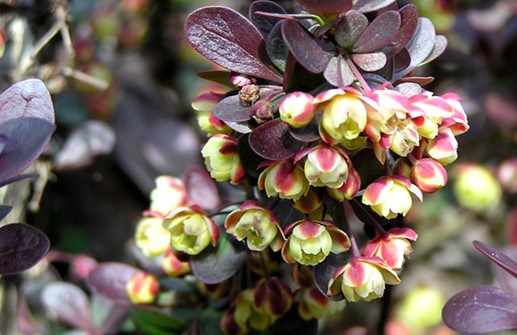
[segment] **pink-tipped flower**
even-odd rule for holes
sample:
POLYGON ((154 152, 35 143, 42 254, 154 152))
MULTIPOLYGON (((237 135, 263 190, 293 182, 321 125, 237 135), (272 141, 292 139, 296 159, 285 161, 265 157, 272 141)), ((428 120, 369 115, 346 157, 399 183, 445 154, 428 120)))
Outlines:
POLYGON ((170 244, 176 251, 182 251, 190 255, 194 255, 198 254, 206 248, 210 243, 215 246, 217 243, 219 235, 219 230, 213 221, 205 215, 202 208, 195 206, 189 207, 181 207, 171 212, 163 221, 163 227, 168 230, 171 236, 170 244))
POLYGON ((397 176, 384 176, 386 177, 381 177, 368 185, 362 197, 362 201, 365 205, 369 205, 376 213, 388 219, 392 219, 401 214, 405 216, 412 207, 412 202, 411 193, 415 194, 421 201, 422 195, 421 191, 406 178, 397 176))
POLYGON ((151 211, 158 213, 165 216, 171 211, 179 207, 186 206, 189 200, 186 189, 181 179, 163 175, 165 176, 160 176, 155 179, 155 188, 151 191, 150 196, 151 203, 150 206, 151 211))
POLYGON ((461 100, 459 96, 453 93, 447 93, 442 96, 443 100, 444 99, 452 106, 453 110, 452 116, 446 117, 442 120, 440 127, 450 129, 454 135, 459 135, 465 133, 469 128, 466 114, 461 104, 461 100))
POLYGON ((154 302, 158 295, 159 291, 159 282, 152 274, 144 272, 140 272, 135 275, 127 282, 126 286, 126 290, 129 300, 134 304, 150 304, 154 302))
POLYGON ((312 186, 325 186, 331 188, 338 188, 342 186, 348 177, 348 169, 349 159, 346 151, 339 147, 335 147, 325 144, 321 144, 303 151, 295 159, 301 159, 301 157, 305 156, 304 172, 307 179, 312 186))
POLYGON ((375 256, 383 259, 390 268, 396 271, 401 269, 406 257, 410 256, 412 249, 410 241, 415 241, 418 236, 412 229, 406 228, 393 228, 381 235, 367 242, 363 248, 363 255, 369 257, 373 257, 375 256))
POLYGON ((225 123, 216 117, 213 113, 213 109, 217 103, 225 94, 213 92, 204 92, 197 96, 193 101, 191 105, 193 109, 197 112, 197 121, 199 126, 201 130, 207 133, 207 135, 211 136, 215 134, 229 134, 233 131, 225 123))
POLYGON ((326 295, 322 294, 317 287, 314 286, 310 288, 303 288, 298 291, 296 295, 299 297, 298 311, 301 317, 305 320, 309 320, 313 318, 320 319, 333 315, 343 310, 346 304, 346 300, 334 301, 329 299, 326 295))
POLYGON ((313 98, 310 94, 302 92, 294 92, 286 94, 279 106, 279 110, 280 118, 291 127, 296 128, 300 128, 308 125, 312 121, 314 114, 313 98))
POLYGON ((453 162, 457 159, 457 153, 458 143, 451 129, 450 128, 440 129, 440 130, 437 136, 433 139, 428 141, 427 145, 425 147, 425 151, 427 155, 437 161, 443 165, 447 165, 453 162))
POLYGON ((136 227, 135 238, 135 244, 142 253, 144 255, 148 257, 155 257, 164 254, 170 245, 170 233, 162 226, 163 218, 157 217, 143 217, 138 223, 136 227))
POLYGON ((330 144, 340 143, 343 140, 352 140, 358 137, 365 128, 367 121, 367 112, 360 92, 348 87, 347 89, 334 89, 326 91, 315 97, 314 102, 318 109, 321 105, 323 109, 323 114, 319 126, 319 131, 321 136, 324 141, 330 144))
POLYGON ((361 185, 361 181, 360 176, 356 170, 349 165, 348 172, 348 176, 345 183, 339 188, 335 189, 331 188, 327 188, 328 194, 336 200, 340 202, 354 198, 357 193, 360 189, 361 185))
POLYGON ((190 262, 185 262, 179 259, 171 248, 169 248, 162 259, 161 263, 161 267, 165 274, 171 277, 182 277, 191 272, 190 262))
POLYGON ((447 172, 443 166, 438 162, 430 158, 424 158, 419 160, 412 166, 410 176, 411 181, 419 188, 424 192, 429 193, 435 192, 447 184, 447 172))
POLYGON ((225 222, 225 228, 228 233, 233 235, 240 241, 246 240, 247 245, 250 250, 257 251, 261 251, 270 246, 274 251, 278 251, 281 247, 285 239, 280 225, 278 220, 275 216, 273 212, 262 207, 255 201, 250 200, 243 203, 239 208, 228 215, 225 222))
POLYGON ((244 170, 237 152, 237 139, 223 134, 216 134, 209 139, 201 151, 201 153, 204 158, 205 164, 212 178, 220 182, 228 180, 233 184, 237 184, 244 178, 244 170))
POLYGON ((315 221, 307 218, 296 222, 286 228, 285 234, 289 236, 282 249, 282 257, 287 263, 291 263, 297 262, 303 265, 315 265, 323 261, 331 252, 336 253, 341 253, 347 251, 351 246, 350 241, 346 233, 336 227, 330 221, 315 221))
POLYGON ((400 280, 395 272, 387 266, 383 260, 377 257, 354 257, 345 265, 337 269, 329 283, 329 289, 328 293, 332 295, 338 295, 341 291, 349 302, 356 302, 360 300, 369 301, 379 298, 383 296, 386 284, 394 285, 399 283, 400 280))
POLYGON ((291 199, 295 201, 299 200, 303 196, 307 195, 309 188, 309 184, 306 178, 303 170, 298 164, 294 164, 291 160, 283 160, 285 161, 272 162, 259 176, 258 185, 261 190, 265 190, 268 197, 278 197, 282 199, 291 199))

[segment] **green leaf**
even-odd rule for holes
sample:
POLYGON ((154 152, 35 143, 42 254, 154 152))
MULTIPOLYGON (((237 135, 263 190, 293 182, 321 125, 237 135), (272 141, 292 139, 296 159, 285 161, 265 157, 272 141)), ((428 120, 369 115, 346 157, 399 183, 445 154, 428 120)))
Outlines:
POLYGON ((186 326, 184 323, 170 316, 148 308, 144 308, 134 307, 131 312, 130 316, 134 323, 139 333, 150 335, 169 335, 182 334, 186 326))

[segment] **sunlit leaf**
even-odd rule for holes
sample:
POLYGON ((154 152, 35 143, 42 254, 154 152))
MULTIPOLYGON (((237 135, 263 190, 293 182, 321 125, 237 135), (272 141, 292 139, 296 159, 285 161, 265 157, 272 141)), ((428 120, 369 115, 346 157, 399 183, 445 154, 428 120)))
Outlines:
POLYGON ((289 127, 286 123, 279 119, 274 119, 263 124, 253 130, 249 136, 249 143, 252 149, 260 156, 268 160, 282 160, 292 157, 302 147, 303 143, 298 141, 291 136, 289 127))
POLYGON ((94 328, 92 324, 90 312, 90 306, 87 295, 77 286, 66 282, 55 282, 46 285, 42 292, 42 301, 46 309, 54 313, 61 320, 71 326, 77 328, 86 329, 86 330, 94 328))
POLYGON ((340 46, 344 48, 348 48, 354 45, 357 40, 367 27, 369 22, 366 16, 360 12, 355 10, 351 10, 341 17, 336 27, 335 36, 336 43, 340 46))
POLYGON ((142 271, 134 267, 122 263, 110 262, 100 264, 90 272, 87 278, 87 284, 93 291, 104 296, 117 303, 122 304, 130 304, 127 294, 126 287, 127 284, 132 277, 142 271))
POLYGON ((37 263, 48 251, 50 244, 49 239, 39 230, 29 225, 21 223, 13 223, 0 227, 0 274, 4 275, 17 273, 28 269, 37 263))
POLYGON ((353 9, 357 10, 364 13, 367 13, 379 10, 387 7, 396 2, 394 1, 396 0, 354 0, 353 3, 353 9))
POLYGON ((421 65, 426 64, 434 60, 438 57, 446 50, 448 42, 446 37, 442 35, 437 35, 435 39, 435 43, 433 48, 431 52, 423 62, 418 65, 421 65))
POLYGON ((363 70, 367 72, 373 72, 377 71, 381 69, 386 65, 387 59, 385 54, 381 52, 377 52, 375 53, 365 53, 363 54, 359 53, 351 55, 352 60, 363 70))
POLYGON ((259 0, 251 3, 249 9, 249 16, 252 23, 257 27, 264 37, 266 39, 272 30, 275 25, 279 22, 279 18, 270 17, 258 14, 255 12, 262 12, 280 14, 287 14, 286 10, 281 6, 275 2, 264 0, 259 0))
POLYGON ((326 80, 332 85, 337 87, 341 87, 348 86, 353 83, 355 78, 352 71, 347 63, 341 55, 337 55, 330 60, 323 73, 326 80))
POLYGON ((401 24, 401 15, 396 11, 391 10, 383 13, 376 17, 363 32, 356 41, 352 50, 355 53, 372 53, 370 52, 378 51, 391 43, 396 37, 401 24))
POLYGON ((517 261, 513 260, 502 252, 485 244, 485 243, 478 241, 473 241, 473 244, 476 249, 493 262, 500 267, 516 278, 517 278, 517 261))
POLYGON ((448 300, 442 311, 442 317, 446 325, 455 330, 460 332, 475 333, 486 333, 517 329, 517 297, 499 288, 491 286, 481 286, 461 291, 448 300))
POLYGON ((246 254, 242 242, 231 241, 231 237, 222 230, 219 242, 216 247, 209 247, 199 254, 192 257, 191 262, 192 273, 198 280, 206 284, 217 284, 233 276, 240 268, 245 258, 246 254))
POLYGON ((213 110, 214 115, 219 119, 226 122, 241 122, 248 121, 251 117, 253 111, 253 107, 245 106, 240 102, 239 95, 235 94, 226 97, 220 100, 216 105, 213 110))
POLYGON ((186 18, 185 25, 186 38, 195 50, 209 60, 229 70, 281 83, 282 77, 269 68, 269 61, 266 53, 264 40, 259 30, 241 14, 234 10, 227 7, 214 7, 202 7, 193 12, 186 18))
POLYGON ((301 64, 305 69, 313 73, 319 73, 323 72, 334 53, 324 49, 320 43, 302 26, 296 20, 285 20, 282 24, 282 33, 284 40, 297 62, 301 64))

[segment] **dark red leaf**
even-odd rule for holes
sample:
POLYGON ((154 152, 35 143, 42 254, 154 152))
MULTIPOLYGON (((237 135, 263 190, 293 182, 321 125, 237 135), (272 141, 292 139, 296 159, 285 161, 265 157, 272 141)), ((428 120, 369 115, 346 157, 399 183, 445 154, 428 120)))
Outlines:
POLYGON ((0 124, 0 134, 8 139, 0 157, 0 184, 17 176, 31 164, 40 154, 49 140, 51 135, 54 130, 55 125, 41 118, 26 117, 9 120, 0 124))
POLYGON ((269 34, 266 41, 266 50, 269 57, 275 66, 281 70, 281 71, 285 71, 285 68, 289 50, 283 38, 281 30, 282 25, 282 21, 279 21, 272 29, 269 34))
POLYGON ((252 149, 260 156, 268 160, 282 160, 287 159, 295 155, 302 147, 303 143, 294 139, 290 133, 289 127, 286 123, 279 119, 274 119, 261 125, 252 131, 249 136, 249 143, 252 149))
POLYGON ((301 128, 290 128, 291 135, 297 140, 299 141, 308 143, 316 141, 320 139, 320 137, 318 129, 319 121, 321 118, 321 113, 317 113, 314 117, 310 124, 305 127, 301 128))
POLYGON ((212 211, 218 208, 221 204, 221 200, 215 183, 204 167, 194 165, 189 168, 185 174, 184 178, 184 183, 186 187, 188 195, 191 201, 197 204, 207 211, 212 211))
POLYGON ((297 0, 298 3, 302 5, 306 9, 310 11, 321 14, 338 14, 343 13, 349 11, 352 7, 353 0, 338 0, 340 1, 332 0, 297 0))
POLYGON ((497 265, 512 275, 517 279, 517 262, 513 260, 506 255, 500 251, 489 246, 479 241, 473 241, 474 247, 481 253, 488 258, 497 265))
POLYGON ((340 46, 344 48, 348 48, 354 45, 359 37, 364 31, 368 27, 369 22, 366 16, 360 12, 355 10, 351 10, 341 17, 336 27, 335 36, 336 43, 340 46))
POLYGON ((282 24, 282 34, 285 42, 298 63, 299 63, 307 70, 313 73, 320 73, 324 71, 328 63, 334 54, 324 49, 311 33, 310 33, 295 20, 285 20, 282 24))
POLYGON ((341 87, 348 86, 353 83, 355 78, 352 71, 347 63, 341 55, 339 55, 332 58, 329 62, 323 74, 326 80, 332 85, 337 87, 341 87))
POLYGON ((416 29, 418 21, 419 16, 417 7, 412 4, 408 4, 403 7, 398 11, 401 17, 401 24, 396 37, 392 43, 382 50, 387 54, 388 58, 389 57, 393 56, 401 51, 411 39, 416 29))
POLYGON ((235 95, 228 96, 220 100, 216 105, 213 110, 214 115, 219 119, 226 122, 241 122, 248 121, 251 117, 253 111, 253 107, 244 106, 240 101, 239 97, 236 93, 235 95))
POLYGON ((264 16, 265 15, 256 14, 256 12, 261 12, 281 14, 287 14, 286 10, 281 6, 275 2, 263 0, 251 2, 249 9, 249 16, 251 21, 259 30, 262 34, 265 39, 266 39, 273 28, 280 20, 279 18, 264 16))
POLYGON ((460 332, 475 333, 486 333, 517 329, 517 296, 514 296, 499 288, 491 286, 480 286, 462 291, 455 295, 447 302, 442 311, 442 317, 446 325, 455 330, 460 332))
POLYGON ((185 21, 185 33, 187 39, 194 49, 206 58, 216 64, 235 72, 249 75, 281 83, 283 78, 271 69, 266 53, 264 40, 259 30, 241 14, 234 10, 226 7, 203 7, 191 13, 185 21))
POLYGON ((394 56, 394 70, 395 72, 399 72, 405 69, 410 65, 411 61, 411 57, 408 51, 404 48, 394 56))
POLYGON ((126 290, 126 285, 132 277, 142 271, 134 267, 122 263, 110 262, 100 264, 90 272, 87 278, 87 284, 92 290, 104 296, 117 303, 125 305, 130 304, 126 290))
POLYGON ((49 239, 39 230, 29 225, 21 223, 14 223, 0 227, 0 274, 4 275, 17 273, 28 269, 37 263, 40 259, 44 257, 48 250, 50 245, 49 239))
POLYGON ((403 83, 407 82, 416 83, 420 85, 420 86, 424 86, 434 81, 434 77, 430 76, 426 77, 405 77, 398 80, 397 83, 403 83))
POLYGON ((367 72, 373 72, 377 71, 381 69, 386 65, 387 59, 385 54, 381 52, 374 53, 366 53, 352 54, 351 57, 354 62, 363 70, 367 72))
POLYGON ((16 83, 10 87, 0 95, 0 122, 4 122, 11 119, 26 117, 39 118, 43 119, 53 124, 54 122, 54 111, 52 101, 49 92, 42 81, 38 79, 29 79, 16 83))
POLYGON ((370 53, 376 51, 378 51, 393 42, 396 37, 401 24, 401 15, 396 11, 391 10, 383 13, 376 17, 358 38, 352 49, 354 53, 370 53))
POLYGON ((395 3, 396 0, 358 0, 354 2, 353 10, 354 9, 364 13, 367 13, 379 10, 387 7, 394 3, 395 3))

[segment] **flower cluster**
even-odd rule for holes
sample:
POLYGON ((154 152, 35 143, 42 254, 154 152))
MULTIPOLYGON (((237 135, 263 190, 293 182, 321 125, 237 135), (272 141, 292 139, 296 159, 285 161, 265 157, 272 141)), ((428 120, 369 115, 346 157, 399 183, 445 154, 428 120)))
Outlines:
POLYGON ((164 255, 164 272, 170 276, 182 276, 191 270, 195 278, 206 285, 208 292, 223 292, 229 305, 221 318, 222 329, 229 334, 245 334, 251 330, 269 329, 296 304, 299 317, 305 320, 319 319, 343 309, 345 302, 369 301, 383 296, 386 284, 393 285, 400 283, 399 273, 418 235, 411 229, 399 225, 410 210, 414 199, 423 200, 423 194, 437 191, 448 182, 445 167, 457 158, 457 136, 468 130, 468 124, 458 96, 452 93, 437 95, 421 87, 431 80, 426 77, 407 77, 420 63, 431 61, 444 46, 442 36, 431 42, 416 27, 419 20, 416 7, 411 4, 396 10, 394 1, 374 1, 367 7, 347 1, 299 1, 299 5, 311 12, 292 15, 271 1, 256 1, 250 9, 250 20, 227 7, 205 7, 190 14, 185 23, 186 37, 196 51, 229 71, 207 71, 200 76, 226 86, 226 93, 205 91, 196 98, 191 106, 197 111, 199 124, 209 137, 201 152, 209 175, 217 182, 228 182, 248 191, 242 201, 216 209, 212 206, 208 214, 201 197, 192 202, 181 180, 161 176, 151 196, 151 207, 137 229, 137 245, 146 256, 164 255), (349 218, 355 214, 359 220, 372 228, 363 247, 357 244, 349 218), (420 43, 430 50, 428 54, 412 54, 411 43, 420 43), (215 254, 216 269, 206 264, 211 254, 215 254), (290 279, 281 268, 291 267, 290 279), (379 33, 387 28, 392 34, 379 33), (180 260, 175 256, 188 255, 180 260))

